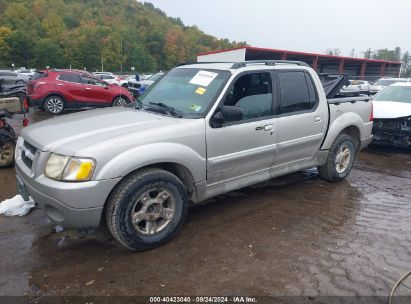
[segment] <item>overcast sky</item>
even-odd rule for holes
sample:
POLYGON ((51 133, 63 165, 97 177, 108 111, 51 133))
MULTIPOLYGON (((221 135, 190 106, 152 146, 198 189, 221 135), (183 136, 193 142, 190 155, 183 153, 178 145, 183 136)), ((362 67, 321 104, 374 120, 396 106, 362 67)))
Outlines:
POLYGON ((329 48, 338 48, 342 51, 342 55, 350 55, 352 48, 358 57, 362 57, 365 49, 394 48, 399 45, 403 50, 411 50, 411 0, 275 0, 250 0, 147 0, 165 12, 168 16, 179 17, 187 25, 196 25, 206 33, 222 38, 239 41, 245 41, 251 46, 301 51, 323 53, 329 48))

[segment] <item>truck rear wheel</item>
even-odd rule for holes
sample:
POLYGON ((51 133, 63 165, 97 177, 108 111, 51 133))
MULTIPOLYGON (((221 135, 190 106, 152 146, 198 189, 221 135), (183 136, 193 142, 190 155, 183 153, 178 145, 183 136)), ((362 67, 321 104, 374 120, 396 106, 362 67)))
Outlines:
POLYGON ((151 249, 159 246, 167 242, 174 237, 182 225, 187 215, 189 203, 187 192, 182 182, 174 175, 167 171, 158 169, 148 169, 132 175, 123 180, 115 189, 108 199, 106 210, 106 220, 108 228, 115 239, 130 250, 139 251, 151 249))
POLYGON ((354 142, 351 136, 346 134, 340 134, 335 141, 332 146, 329 152, 326 164, 317 168, 319 174, 321 178, 330 182, 335 182, 340 181, 346 178, 349 174, 353 166, 356 151, 354 142))

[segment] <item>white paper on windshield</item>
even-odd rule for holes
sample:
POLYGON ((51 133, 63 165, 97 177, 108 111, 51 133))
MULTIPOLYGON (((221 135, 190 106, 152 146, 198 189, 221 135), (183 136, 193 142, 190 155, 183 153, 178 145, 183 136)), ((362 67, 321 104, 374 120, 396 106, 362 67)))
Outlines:
POLYGON ((201 86, 207 87, 218 75, 218 73, 211 72, 207 71, 199 71, 190 81, 189 83, 194 84, 201 86))

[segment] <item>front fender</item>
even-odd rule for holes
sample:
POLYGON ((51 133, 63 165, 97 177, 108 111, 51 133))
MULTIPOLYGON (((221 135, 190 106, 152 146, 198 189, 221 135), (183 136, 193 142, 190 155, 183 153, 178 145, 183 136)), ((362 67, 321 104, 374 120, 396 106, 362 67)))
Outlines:
POLYGON ((348 127, 353 126, 357 128, 360 136, 359 140, 363 139, 371 134, 372 123, 364 123, 361 117, 357 114, 353 112, 348 112, 342 114, 337 118, 333 121, 329 127, 327 135, 325 140, 321 148, 321 149, 325 150, 330 149, 332 145, 337 137, 342 131, 348 127))
POLYGON ((100 169, 96 173, 95 179, 100 180, 126 176, 128 174, 142 167, 159 163, 176 163, 184 166, 190 171, 196 183, 206 179, 206 159, 203 157, 190 147, 180 144, 174 143, 152 143, 130 149, 119 154, 108 162, 100 169))

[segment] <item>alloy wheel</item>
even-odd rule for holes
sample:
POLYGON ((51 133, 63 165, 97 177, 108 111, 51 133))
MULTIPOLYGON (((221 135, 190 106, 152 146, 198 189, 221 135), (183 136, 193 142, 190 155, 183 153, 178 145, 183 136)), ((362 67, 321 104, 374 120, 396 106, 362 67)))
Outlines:
POLYGON ((63 109, 64 107, 63 101, 61 99, 57 98, 52 98, 47 101, 47 105, 46 105, 49 112, 56 114, 60 113, 63 109))
POLYGON ((145 192, 138 198, 133 207, 131 215, 132 222, 137 232, 143 235, 154 235, 159 233, 167 227, 173 218, 175 213, 176 203, 174 196, 167 190, 163 188, 154 188, 145 192))
POLYGON ((351 160, 351 152, 348 146, 346 145, 344 145, 340 147, 338 151, 335 163, 336 167, 336 171, 340 174, 344 172, 349 167, 351 160))

